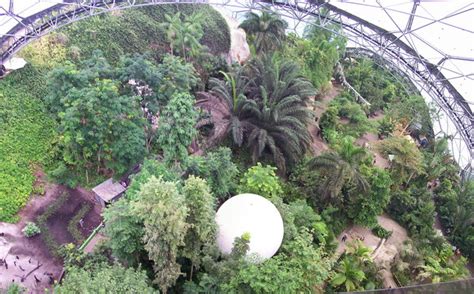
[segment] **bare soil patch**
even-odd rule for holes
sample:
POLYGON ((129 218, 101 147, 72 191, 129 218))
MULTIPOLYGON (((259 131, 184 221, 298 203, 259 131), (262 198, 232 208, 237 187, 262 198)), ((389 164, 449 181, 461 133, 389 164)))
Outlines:
POLYGON ((46 223, 48 229, 55 240, 59 244, 74 243, 73 239, 67 228, 69 221, 81 207, 83 203, 88 203, 93 207, 84 218, 84 226, 81 231, 85 238, 101 222, 100 209, 99 205, 94 203, 91 193, 82 189, 71 189, 58 185, 47 183, 44 175, 41 171, 34 172, 37 177, 36 185, 44 185, 44 196, 32 196, 29 202, 19 213, 21 221, 16 224, 0 223, 0 233, 4 234, 0 238, 0 259, 7 261, 0 266, 0 290, 5 289, 13 282, 18 283, 28 289, 28 293, 44 293, 45 289, 51 287, 51 283, 58 279, 63 267, 61 260, 54 257, 40 235, 29 238, 25 237, 21 231, 28 221, 34 221, 64 192, 70 193, 70 197, 46 223), (27 276, 27 274, 36 268, 37 269, 27 276))

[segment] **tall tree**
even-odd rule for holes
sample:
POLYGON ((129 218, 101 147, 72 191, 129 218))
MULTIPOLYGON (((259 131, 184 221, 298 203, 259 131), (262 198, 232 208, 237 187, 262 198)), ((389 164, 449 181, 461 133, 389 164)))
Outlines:
POLYGON ((51 93, 46 99, 51 110, 59 122, 59 142, 64 162, 71 166, 86 168, 96 168, 98 172, 104 172, 103 167, 108 172, 113 171, 120 174, 126 171, 129 167, 142 159, 145 152, 145 137, 143 129, 145 124, 141 114, 137 97, 121 94, 118 81, 113 80, 113 73, 110 66, 100 53, 96 52, 90 60, 85 61, 83 67, 79 69, 74 65, 69 63, 52 71, 50 78, 50 85, 51 93))
POLYGON ((301 76, 298 65, 290 60, 277 58, 273 55, 265 55, 252 61, 249 66, 250 75, 257 77, 253 80, 250 94, 253 100, 257 101, 259 109, 253 112, 250 121, 253 126, 248 138, 248 144, 252 152, 252 156, 255 162, 267 152, 271 154, 278 168, 283 172, 288 164, 293 164, 304 155, 311 142, 311 138, 307 128, 308 124, 313 120, 313 116, 306 104, 309 96, 314 95, 316 91, 309 81, 301 76))
POLYGON ((287 22, 281 18, 281 16, 276 12, 267 9, 262 11, 260 16, 253 12, 248 12, 246 15, 246 19, 238 26, 246 31, 254 45, 257 52, 258 53, 270 52, 283 46, 283 42, 285 38, 285 31, 288 26, 287 22))
POLYGON ((203 16, 199 13, 195 13, 189 16, 182 17, 181 13, 179 12, 173 15, 165 15, 166 22, 162 24, 166 31, 167 40, 170 44, 170 53, 172 54, 176 53, 180 55, 186 60, 197 55, 201 49, 202 46, 199 42, 203 35, 202 20, 203 16))
POLYGON ((169 163, 173 163, 176 165, 187 158, 188 154, 187 148, 195 137, 197 133, 195 127, 198 116, 198 114, 194 107, 195 101, 194 97, 186 93, 175 93, 164 109, 160 117, 158 133, 158 142, 163 150, 165 160, 169 163))
POLYGON ((186 222, 188 212, 183 195, 179 193, 175 183, 169 182, 165 182, 160 178, 152 176, 147 183, 143 184, 139 193, 138 201, 133 202, 133 213, 142 218, 145 226, 143 240, 150 259, 154 262, 153 266, 155 273, 154 283, 158 285, 162 292, 166 293, 169 287, 174 285, 178 277, 182 274, 180 269, 181 267, 176 260, 178 256, 180 247, 184 245, 184 240, 189 226, 186 222))
POLYGON ((214 196, 221 198, 226 198, 235 190, 236 176, 238 175, 239 171, 236 165, 232 160, 232 151, 226 147, 221 147, 211 152, 209 152, 204 156, 193 156, 189 157, 186 163, 186 173, 205 179, 209 185, 214 196))
POLYGON ((387 171, 374 167, 368 167, 364 166, 360 170, 363 176, 368 180, 369 188, 367 191, 353 192, 346 206, 347 215, 354 220, 355 223, 371 228, 373 228, 378 225, 377 216, 382 214, 390 201, 390 187, 392 183, 390 175, 387 171))
POLYGON ((202 252, 204 246, 213 246, 216 236, 217 226, 215 220, 215 199, 211 193, 205 180, 192 176, 190 176, 185 182, 182 191, 185 197, 186 204, 189 210, 189 213, 186 220, 189 226, 185 240, 186 245, 183 249, 183 255, 191 260, 191 271, 189 277, 192 281, 193 269, 194 267, 199 268, 204 255, 202 252))
POLYGON ((105 233, 108 238, 108 244, 112 250, 112 254, 119 259, 126 262, 130 265, 137 266, 146 254, 142 237, 144 234, 143 220, 132 211, 132 203, 127 199, 121 199, 105 209, 103 215, 106 226, 105 227, 105 233))
POLYGON ((322 285, 328 277, 332 262, 327 256, 326 258, 322 248, 314 246, 312 235, 306 228, 302 228, 295 238, 283 246, 279 254, 264 262, 260 263, 246 263, 241 266, 235 274, 230 277, 230 281, 222 284, 223 292, 228 293, 312 293, 322 291, 322 285))

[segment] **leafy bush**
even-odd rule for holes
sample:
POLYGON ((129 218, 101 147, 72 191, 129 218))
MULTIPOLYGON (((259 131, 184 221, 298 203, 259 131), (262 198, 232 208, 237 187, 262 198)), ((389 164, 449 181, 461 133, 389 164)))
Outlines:
POLYGON ((6 293, 7 294, 21 294, 26 292, 26 289, 21 286, 20 285, 16 283, 13 283, 7 288, 6 293))
POLYGON ((224 198, 226 197, 235 190, 235 180, 238 173, 239 172, 236 166, 232 161, 232 151, 226 147, 221 147, 216 150, 208 153, 204 156, 193 156, 189 157, 186 163, 187 169, 187 173, 206 179, 214 195, 220 198, 224 198))
POLYGON ((375 167, 368 168, 370 167, 363 166, 361 169, 363 175, 368 181, 370 188, 364 192, 353 191, 351 196, 347 202, 345 210, 346 210, 349 217, 353 219, 355 223, 372 229, 378 225, 377 216, 383 213, 383 212, 389 203, 390 199, 390 188, 392 181, 389 173, 382 169, 375 167))
POLYGON ((467 256, 472 259, 474 258, 474 227, 472 222, 474 215, 474 181, 468 181, 463 183, 460 187, 456 187, 456 184, 445 178, 441 183, 439 187, 435 190, 436 196, 437 211, 441 222, 450 241, 461 250, 462 254, 467 256))
POLYGON ((390 135, 391 135, 395 128, 394 122, 388 117, 384 117, 383 119, 379 121, 378 132, 379 136, 387 137, 390 135))
POLYGON ((372 230, 373 233, 378 237, 382 239, 387 239, 392 235, 393 231, 389 231, 382 227, 383 226, 377 225, 372 230))
POLYGON ((419 239, 431 239, 435 235, 433 227, 435 212, 435 207, 430 193, 427 189, 424 182, 412 185, 405 191, 402 190, 394 191, 391 196, 391 201, 388 208, 390 215, 408 229, 409 234, 419 239))
POLYGON ((149 286, 146 272, 140 269, 136 270, 132 268, 126 268, 118 264, 110 265, 104 263, 102 264, 96 264, 93 268, 69 267, 65 278, 61 285, 56 285, 54 292, 58 293, 139 293, 148 294, 155 293, 155 290, 149 286))
POLYGON ((34 236, 40 234, 41 232, 40 228, 34 223, 32 222, 28 222, 24 228, 22 230, 23 234, 27 237, 29 238, 34 236))
POLYGON ((445 282, 465 278, 469 276, 466 268, 467 260, 463 257, 459 257, 455 256, 449 243, 445 242, 438 249, 424 248, 416 245, 411 242, 406 242, 396 257, 391 267, 391 271, 402 286, 417 284, 445 282))
POLYGON ((139 173, 132 175, 131 179, 131 183, 128 187, 126 194, 126 198, 131 200, 135 200, 142 184, 146 183, 151 176, 155 176, 157 178, 161 178, 166 181, 175 182, 180 181, 181 170, 177 168, 169 168, 165 163, 152 159, 145 159, 142 165, 139 173))
MULTIPOLYGON (((344 50, 346 42, 344 38, 330 33, 326 30, 317 25, 309 25, 305 33, 305 39, 300 38, 295 34, 289 34, 286 48, 284 54, 294 60, 297 60, 300 65, 305 76, 309 78, 315 87, 319 89, 330 80, 334 70, 334 67, 342 54, 344 50)), ((336 27, 331 27, 335 32, 339 29, 336 27)), ((324 26, 327 30, 328 25, 324 26)))
POLYGON ((67 38, 64 34, 58 33, 52 33, 38 39, 21 50, 19 54, 21 57, 25 59, 34 66, 40 68, 45 68, 50 69, 65 61, 67 53, 67 49, 65 46, 67 42, 67 38))
POLYGON ((274 197, 281 197, 283 191, 280 183, 280 179, 275 175, 276 168, 269 165, 265 166, 262 166, 261 163, 257 163, 257 165, 250 168, 248 170, 243 176, 239 185, 238 190, 239 193, 253 193, 265 197, 269 198, 274 197))

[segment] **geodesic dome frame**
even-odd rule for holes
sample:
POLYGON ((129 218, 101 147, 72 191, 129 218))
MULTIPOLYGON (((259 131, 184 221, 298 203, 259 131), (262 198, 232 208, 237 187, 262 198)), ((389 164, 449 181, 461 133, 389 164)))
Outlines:
MULTIPOLYGON (((114 10, 151 5, 180 4, 209 4, 229 9, 237 17, 250 10, 260 10, 265 6, 271 6, 278 10, 297 33, 302 24, 311 23, 316 19, 322 28, 331 30, 327 24, 335 24, 342 28, 343 35, 348 38, 348 46, 363 49, 364 55, 370 55, 386 62, 390 67, 395 68, 412 82, 428 102, 434 102, 438 114, 433 117, 433 126, 437 135, 444 134, 450 139, 450 148, 454 158, 465 172, 470 172, 474 154, 474 117, 468 101, 450 81, 461 78, 471 80, 474 74, 467 74, 444 66, 448 61, 457 60, 474 63, 474 58, 467 56, 458 56, 446 53, 414 33, 431 25, 442 23, 450 28, 462 31, 474 40, 474 31, 446 22, 449 18, 473 12, 474 4, 464 6, 450 14, 438 17, 428 17, 417 14, 417 10, 423 4, 421 0, 408 1, 410 11, 401 11, 378 0, 369 3, 348 0, 331 2, 319 0, 308 0, 304 1, 286 0, 279 1, 269 0, 258 1, 246 0, 105 0, 33 0, 28 2, 16 0, 0 0, 0 63, 6 62, 24 46, 42 36, 63 26, 85 18, 114 10), (350 5, 364 6, 368 9, 378 9, 392 24, 392 30, 388 30, 341 8, 350 5), (426 58, 416 49, 414 38, 441 54, 440 59, 435 62, 426 58), (395 14, 402 14, 403 25, 395 19, 395 14), (418 17, 425 22, 414 27, 418 17)), ((332 31, 338 35, 342 32, 332 31)))

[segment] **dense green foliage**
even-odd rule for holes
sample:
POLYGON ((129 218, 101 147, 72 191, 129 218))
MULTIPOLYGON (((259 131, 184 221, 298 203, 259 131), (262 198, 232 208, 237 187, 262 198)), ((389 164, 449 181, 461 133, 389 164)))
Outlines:
POLYGON ((336 268, 336 273, 331 280, 330 283, 332 287, 339 291, 347 291, 347 292, 368 290, 375 289, 378 285, 374 283, 377 270, 370 255, 370 249, 364 246, 359 240, 348 245, 348 247, 344 255, 340 260, 336 268))
POLYGON ((202 44, 207 46, 214 55, 228 52, 230 47, 230 36, 227 24, 221 15, 209 6, 201 5, 189 5, 181 4, 177 6, 171 5, 130 9, 116 14, 103 14, 96 17, 92 17, 64 29, 64 34, 69 37, 69 48, 76 48, 80 56, 90 56, 94 50, 99 49, 103 51, 108 60, 112 62, 117 62, 121 56, 131 53, 144 53, 151 50, 154 58, 159 60, 164 53, 168 51, 168 44, 165 30, 161 25, 165 20, 165 14, 174 15, 178 10, 183 18, 196 12, 202 14, 203 34, 202 44))
MULTIPOLYGON (((307 293, 368 290, 382 287, 382 278, 377 272, 385 265, 371 259, 371 250, 358 241, 347 243, 341 256, 337 235, 354 224, 369 228, 378 237, 388 239, 391 234, 377 218, 385 212, 407 229, 410 240, 390 266, 396 280, 402 285, 458 279, 466 276, 466 260, 460 253, 472 257, 473 238, 474 184, 460 181, 456 164, 449 154, 446 140, 433 140, 429 107, 392 72, 366 59, 344 58, 347 79, 372 106, 361 105, 345 90, 328 104, 325 96, 335 66, 341 68, 339 61, 345 50, 345 40, 330 33, 341 28, 318 21, 305 30, 304 38, 285 35, 286 23, 277 12, 266 9, 260 13, 248 13, 242 25, 252 46, 251 58, 242 65, 224 65, 222 55, 229 51, 230 35, 223 18, 208 6, 170 5, 103 14, 72 25, 30 46, 22 53, 33 65, 10 75, 0 83, 0 123, 6 127, 0 130, 0 220, 15 221, 14 215, 32 191, 33 168, 46 167, 51 180, 68 185, 92 185, 103 177, 121 177, 129 186, 124 197, 108 206, 103 212, 106 240, 91 254, 82 254, 71 245, 60 248, 45 224, 68 199, 69 194, 63 194, 36 219, 43 240, 56 256, 63 253, 67 274, 63 284, 54 288, 57 293, 95 292, 166 293, 307 293), (226 199, 238 193, 256 193, 270 200, 282 215, 284 230, 282 245, 273 257, 267 260, 249 254, 253 236, 247 232, 235 237, 231 254, 220 253, 215 243, 217 233, 216 210, 226 199), (361 146, 359 138, 368 133, 363 140, 378 132, 380 142, 361 146), (438 235, 432 226, 438 215, 447 237, 438 235), (386 163, 375 159, 380 155, 390 160, 384 170, 373 165, 386 163), (315 120, 316 108, 324 109, 321 118, 315 120), (447 240, 460 249, 454 252, 447 240)), ((71 220, 68 229, 78 243, 83 239, 77 223, 90 208, 84 205, 71 220)))
POLYGON ((184 195, 180 194, 175 184, 171 182, 165 182, 152 176, 146 183, 142 185, 138 195, 139 201, 133 203, 131 212, 140 217, 144 224, 144 232, 143 237, 144 247, 147 252, 150 259, 154 262, 153 267, 155 275, 153 282, 159 286, 162 292, 166 292, 169 287, 174 285, 177 278, 181 275, 180 266, 176 261, 178 254, 179 247, 184 245, 184 240, 189 226, 186 222, 186 218, 188 213, 188 209, 185 204, 185 200, 184 195))
POLYGON ((313 242, 311 234, 303 228, 294 239, 282 247, 282 253, 267 261, 259 264, 252 263, 248 263, 239 270, 236 275, 231 277, 230 281, 221 287, 227 293, 292 293, 304 292, 311 293, 321 289, 323 283, 328 276, 332 263, 330 259, 326 257, 322 248, 315 248, 312 243, 313 242))
POLYGON ((366 58, 356 59, 348 58, 346 76, 348 82, 371 104, 369 110, 372 114, 378 110, 385 110, 390 117, 395 121, 401 123, 403 127, 407 127, 413 135, 417 135, 433 136, 432 126, 429 108, 422 97, 418 95, 413 95, 409 85, 397 74, 377 65, 374 61, 366 58))
MULTIPOLYGON (((310 24, 305 29, 305 38, 300 38, 293 34, 290 34, 283 54, 293 60, 297 60, 302 69, 303 75, 309 79, 317 89, 323 90, 333 75, 334 67, 342 55, 345 48, 346 39, 338 35, 336 36, 329 31, 320 27, 321 24, 316 20, 316 25, 310 24)), ((339 28, 334 25, 326 23, 324 28, 335 31, 339 31, 339 28)))
POLYGON ((144 271, 139 270, 135 270, 132 268, 125 268, 120 265, 109 265, 105 263, 98 263, 92 268, 68 267, 68 271, 62 284, 54 288, 55 293, 63 293, 67 294, 72 293, 155 293, 156 291, 147 284, 147 277, 144 271))
POLYGON ((238 193, 252 193, 269 198, 276 197, 282 197, 282 193, 283 193, 280 182, 278 178, 275 173, 276 168, 271 166, 262 166, 261 163, 257 163, 257 165, 250 168, 244 174, 241 179, 240 184, 238 188, 238 193))
POLYGON ((49 164, 51 160, 51 143, 55 135, 54 128, 55 124, 47 115, 43 104, 40 99, 44 93, 44 80, 40 73, 30 66, 12 74, 0 81, 0 205, 0 221, 14 222, 18 220, 16 214, 19 209, 25 205, 32 190, 35 179, 33 173, 36 167, 49 164))
POLYGON ((350 218, 354 220, 355 223, 371 228, 377 227, 378 223, 376 217, 382 214, 389 203, 390 199, 390 188, 392 181, 389 173, 377 167, 365 167, 361 171, 363 176, 368 180, 369 189, 364 193, 356 193, 349 199, 349 203, 347 206, 347 213, 350 218))
POLYGON ((188 174, 194 175, 207 180, 213 194, 219 198, 226 198, 235 190, 236 176, 238 175, 239 171, 232 160, 232 153, 230 149, 225 147, 221 147, 213 151, 209 152, 204 156, 193 156, 189 157, 186 163, 186 170, 188 174))
POLYGON ((49 107, 59 123, 59 145, 62 155, 62 159, 66 165, 81 169, 104 168, 115 171, 119 174, 123 173, 132 165, 139 161, 145 152, 145 137, 142 131, 144 124, 137 99, 133 96, 126 96, 119 92, 119 84, 112 79, 112 69, 104 58, 98 52, 91 59, 85 62, 83 68, 79 69, 73 64, 69 63, 52 71, 50 78, 51 95, 47 97, 49 107))
POLYGON ((192 278, 192 273, 193 267, 199 267, 202 262, 203 256, 202 251, 203 247, 213 246, 216 237, 217 227, 215 220, 215 199, 211 193, 209 188, 205 180, 192 176, 190 176, 185 182, 182 191, 185 197, 185 201, 189 211, 186 221, 190 225, 185 238, 185 242, 186 246, 183 249, 183 256, 189 259, 192 262, 190 278, 192 278))
MULTIPOLYGON (((34 180, 33 171, 36 167, 48 169, 59 146, 53 151, 52 145, 63 138, 55 135, 55 121, 48 117, 42 99, 48 95, 46 77, 48 71, 69 61, 79 64, 90 58, 96 49, 102 50, 106 59, 113 64, 117 64, 126 54, 150 52, 150 57, 159 61, 168 50, 164 31, 158 24, 165 20, 164 14, 173 14, 178 10, 185 16, 198 13, 202 16, 201 20, 203 35, 200 41, 213 54, 216 61, 220 54, 227 53, 230 47, 230 33, 226 22, 218 12, 206 5, 192 6, 183 4, 179 6, 163 6, 140 8, 92 17, 64 28, 58 33, 53 33, 38 40, 25 48, 20 55, 32 64, 10 74, 0 82, 0 122, 2 126, 0 133, 0 214, 0 221, 17 222, 16 213, 26 202, 31 193, 34 180)), ((58 181, 73 186, 86 182, 84 171, 71 173, 70 166, 55 163, 55 170, 50 172, 51 176, 58 181)), ((132 145, 137 136, 123 136, 123 140, 132 145)), ((116 143, 115 153, 120 153, 117 149, 125 148, 131 145, 116 143)), ((98 83, 109 88, 109 97, 113 96, 112 84, 98 83)), ((90 178, 97 176, 94 169, 88 172, 90 178)), ((124 162, 120 162, 115 168, 122 169, 124 162)), ((203 63, 213 65, 215 61, 210 60, 203 63)), ((71 136, 71 140, 82 139, 71 136)), ((131 155, 120 154, 131 159, 131 155)), ((187 66, 186 73, 192 73, 187 66)), ((75 133, 77 129, 68 128, 75 133)))
POLYGON ((233 143, 240 147, 245 141, 250 150, 253 162, 255 163, 262 158, 270 157, 281 172, 285 172, 287 166, 293 165, 304 155, 308 148, 311 140, 307 127, 312 120, 313 116, 306 104, 309 96, 315 94, 315 90, 309 81, 300 74, 298 65, 291 60, 273 55, 262 55, 252 60, 243 68, 229 74, 225 74, 226 81, 210 79, 211 92, 200 93, 197 105, 207 110, 210 114, 214 128, 209 140, 211 144, 221 141, 226 137, 231 136, 233 143))
POLYGON ((453 186, 456 184, 452 182, 448 178, 444 178, 439 186, 436 190, 436 201, 438 205, 437 210, 444 228, 451 241, 461 250, 461 252, 472 259, 474 256, 474 183, 472 180, 464 183, 459 187, 453 186))
POLYGON ((404 286, 419 283, 436 283, 454 280, 468 277, 468 272, 466 268, 466 259, 462 257, 455 257, 449 245, 445 243, 441 248, 434 251, 423 248, 419 249, 411 243, 406 243, 403 248, 395 260, 392 266, 392 271, 399 282, 404 286))
POLYGON ((374 130, 373 123, 369 121, 366 115, 360 104, 354 102, 349 93, 345 92, 329 103, 328 109, 321 115, 320 126, 323 136, 327 140, 331 140, 331 136, 334 136, 334 133, 338 133, 347 136, 351 136, 357 138, 365 133, 374 130))
POLYGON ((198 115, 196 110, 194 108, 194 97, 186 93, 175 93, 171 98, 162 112, 159 120, 158 143, 163 150, 165 161, 176 164, 179 162, 185 161, 188 155, 187 145, 189 146, 197 133, 195 126, 198 115))

